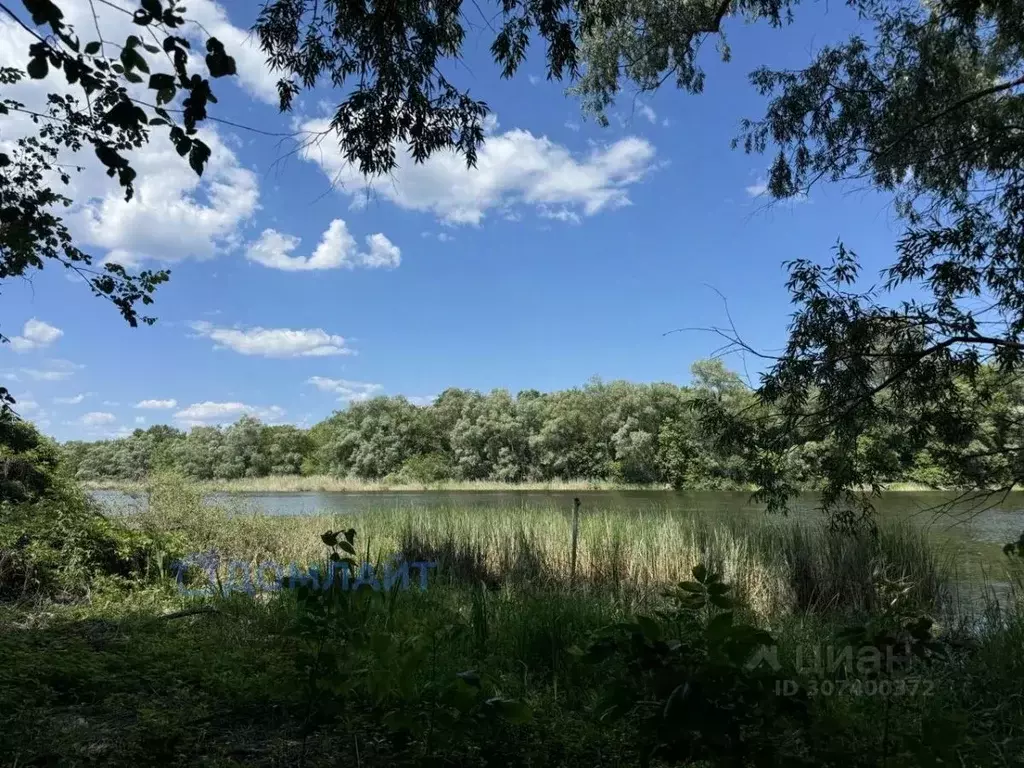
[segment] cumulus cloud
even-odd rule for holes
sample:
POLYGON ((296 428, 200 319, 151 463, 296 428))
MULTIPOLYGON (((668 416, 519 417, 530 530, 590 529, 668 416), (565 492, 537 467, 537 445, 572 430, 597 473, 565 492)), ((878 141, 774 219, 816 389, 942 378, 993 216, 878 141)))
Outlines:
POLYGON ((52 399, 55 404, 73 405, 77 405, 82 403, 86 397, 86 394, 77 394, 79 395, 64 397, 56 397, 52 399))
POLYGON ((186 426, 197 426, 230 423, 245 415, 251 415, 268 422, 280 420, 286 411, 278 406, 258 407, 238 402, 220 402, 206 401, 190 405, 174 414, 175 420, 186 426))
POLYGON ((337 395, 339 401, 362 401, 381 393, 383 387, 377 384, 314 376, 307 380, 307 383, 312 385, 324 392, 328 392, 337 395))
MULTIPOLYGON (((398 148, 400 167, 377 187, 346 160, 333 134, 304 148, 303 157, 316 163, 344 194, 349 194, 357 205, 373 193, 404 209, 429 212, 448 224, 477 225, 493 210, 503 215, 515 206, 567 208, 587 216, 629 204, 628 188, 640 181, 654 166, 655 148, 641 137, 626 137, 608 145, 595 146, 581 157, 547 138, 519 129, 488 136, 480 151, 476 167, 468 170, 463 158, 450 151, 435 153, 424 163, 414 163, 403 146, 398 148)), ((326 120, 310 120, 301 127, 308 131, 324 131, 329 127, 326 120)))
POLYGON ((322 329, 274 329, 258 327, 247 328, 241 327, 229 328, 217 327, 205 321, 198 321, 191 326, 200 336, 208 338, 215 342, 215 348, 227 348, 244 355, 256 355, 274 358, 317 357, 355 354, 354 350, 346 346, 346 341, 342 336, 330 334, 322 329))
POLYGON ((263 231, 260 237, 248 246, 246 255, 248 259, 268 267, 288 271, 300 271, 342 268, 353 269, 357 267, 376 268, 394 268, 400 264, 400 249, 381 233, 366 236, 367 251, 360 251, 344 220, 335 218, 330 224, 313 253, 307 257, 289 255, 299 246, 301 239, 269 228, 263 231))
MULTIPOLYGON (((230 55, 235 59, 237 71, 237 82, 248 92, 265 103, 278 105, 277 77, 265 64, 265 56, 260 50, 255 36, 248 31, 232 24, 224 8, 218 3, 207 0, 188 0, 186 18, 197 23, 186 25, 186 34, 192 35, 197 42, 204 29, 222 42, 230 55)), ((202 66, 202 57, 195 57, 195 66, 202 66)))
POLYGON ((133 266, 150 259, 169 263, 190 258, 199 260, 208 259, 237 244, 241 227, 257 209, 259 194, 258 183, 254 173, 240 165, 237 157, 214 130, 204 129, 199 132, 213 154, 202 177, 198 176, 177 155, 170 143, 158 137, 129 159, 139 174, 134 199, 126 202, 120 189, 107 184, 103 195, 89 200, 68 222, 83 241, 107 251, 106 260, 133 266))
POLYGON ((84 414, 79 421, 82 426, 93 427, 110 424, 116 421, 116 417, 113 413, 95 411, 84 414))
MULTIPOLYGON (((56 185, 78 204, 64 218, 78 244, 95 254, 126 265, 136 265, 148 259, 170 262, 188 258, 205 259, 237 244, 241 227, 257 208, 259 193, 255 174, 242 166, 220 135, 212 123, 199 132, 213 152, 202 177, 198 177, 174 149, 161 130, 154 131, 150 143, 126 154, 137 174, 134 199, 126 202, 122 188, 107 177, 106 170, 88 147, 80 152, 62 151, 59 161, 79 167, 66 187, 55 180, 56 185)), ((11 94, 30 109, 43 111, 49 91, 66 92, 81 98, 80 90, 52 77, 42 81, 26 79, 11 88, 11 94)), ((11 20, 0 20, 0 65, 24 67, 32 38, 11 20)), ((128 15, 97 5, 106 40, 121 40, 139 30, 128 15)), ((221 31, 228 22, 220 6, 207 0, 189 3, 189 17, 211 23, 221 31)), ((5 117, 3 146, 23 135, 38 133, 38 128, 26 115, 14 114, 5 117)), ((65 19, 82 32, 93 29, 92 11, 86 2, 64 6, 65 19)), ((232 46, 243 87, 252 69, 232 46)), ((202 34, 197 24, 185 24, 184 35, 202 34)), ((201 55, 193 63, 200 68, 204 64, 201 55)), ((132 90, 148 94, 144 85, 132 90)))
POLYGON ((177 401, 174 399, 147 399, 137 403, 134 407, 140 409, 171 409, 177 406, 177 401))
POLYGON ((60 329, 36 318, 32 318, 25 323, 21 335, 12 337, 9 341, 14 352, 24 352, 49 346, 62 336, 64 332, 60 329))

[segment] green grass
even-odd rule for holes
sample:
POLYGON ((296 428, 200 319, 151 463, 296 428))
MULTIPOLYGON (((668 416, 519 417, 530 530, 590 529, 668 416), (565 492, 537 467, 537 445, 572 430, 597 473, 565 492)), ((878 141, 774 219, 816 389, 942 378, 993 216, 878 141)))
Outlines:
MULTIPOLYGON (((280 766, 309 765, 636 766, 633 723, 605 724, 593 713, 596 692, 610 670, 590 668, 570 652, 597 629, 630 616, 626 606, 609 596, 539 588, 488 589, 450 586, 399 594, 376 622, 402 643, 420 637, 427 652, 412 672, 417 690, 442 685, 464 670, 475 670, 492 682, 494 694, 527 702, 534 714, 529 724, 496 726, 431 748, 388 740, 381 719, 388 706, 360 696, 347 703, 339 720, 304 737, 305 676, 293 625, 295 608, 286 593, 264 602, 239 595, 202 602, 217 611, 167 620, 162 614, 197 604, 177 595, 165 584, 140 589, 98 584, 89 603, 0 609, 0 704, 6 720, 0 732, 0 754, 7 765, 124 766, 169 764, 223 766, 280 766)), ((953 738, 962 765, 1013 765, 1024 744, 1024 720, 1019 691, 1024 681, 1024 622, 1016 612, 997 616, 966 654, 920 670, 930 683, 928 689, 886 701, 877 697, 821 697, 812 701, 812 719, 798 752, 804 763, 784 759, 779 765, 922 766, 920 739, 953 738), (891 743, 882 755, 883 736, 891 743)), ((836 630, 830 617, 796 614, 776 619, 773 630, 786 657, 800 644, 820 643, 836 630)), ((402 655, 383 657, 365 650, 352 662, 397 681, 402 655)))
MULTIPOLYGON (((877 620, 888 610, 890 588, 906 589, 906 604, 938 614, 948 603, 947 570, 919 532, 904 526, 883 527, 879 537, 842 537, 821 528, 765 516, 717 522, 694 514, 597 512, 583 515, 575 580, 569 566, 569 517, 563 511, 509 508, 482 511, 383 509, 353 517, 279 517, 205 506, 196 488, 165 481, 154 486, 148 511, 122 520, 171 556, 216 549, 225 560, 317 563, 326 556, 320 533, 354 526, 357 548, 374 562, 397 551, 440 561, 428 589, 380 595, 372 610, 332 625, 325 647, 341 659, 334 689, 311 697, 306 670, 311 646, 293 591, 186 598, 177 591, 156 557, 138 579, 95 578, 83 602, 0 605, 0 763, 5 765, 120 766, 158 765, 249 766, 637 766, 637 712, 618 723, 603 721, 594 708, 603 685, 626 675, 624 663, 587 664, 574 652, 603 627, 666 607, 660 592, 700 562, 722 572, 742 602, 736 613, 771 630, 786 661, 803 648, 833 641, 838 630, 852 621, 877 620), (533 716, 526 724, 474 721, 465 731, 431 730, 409 741, 395 737, 384 723, 398 707, 425 718, 436 709, 436 694, 470 669, 484 679, 489 695, 527 703, 533 716), (341 706, 315 728, 310 713, 331 702, 341 706), (365 681, 354 693, 345 688, 351 678, 365 681)), ((913 668, 929 686, 898 698, 844 695, 810 699, 806 726, 790 734, 767 733, 784 748, 773 764, 855 766, 1014 765, 1024 749, 1024 616, 1015 597, 1001 608, 992 603, 983 621, 946 622, 949 657, 913 668)))

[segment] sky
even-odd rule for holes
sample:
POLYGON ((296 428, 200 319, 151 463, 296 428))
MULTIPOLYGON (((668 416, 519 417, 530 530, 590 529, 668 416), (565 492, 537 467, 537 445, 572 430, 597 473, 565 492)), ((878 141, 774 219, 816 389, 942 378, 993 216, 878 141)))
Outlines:
MULTIPOLYGON (((688 383, 691 362, 713 355, 723 340, 700 328, 733 324, 750 346, 768 351, 782 347, 791 311, 783 262, 797 257, 825 261, 839 238, 860 255, 869 273, 890 262, 898 229, 887 200, 863 189, 833 185, 814 188, 806 199, 771 205, 762 193, 770 158, 730 149, 741 119, 761 116, 765 103, 746 79, 756 66, 799 67, 818 49, 859 29, 845 7, 801 6, 797 23, 780 30, 729 18, 725 25, 733 58, 725 64, 708 45, 701 60, 707 72, 706 92, 695 97, 669 87, 642 96, 626 85, 604 127, 585 115, 564 84, 546 80, 542 49, 534 45, 519 75, 502 81, 487 51, 494 34, 477 20, 468 38, 465 61, 451 75, 494 110, 476 170, 448 153, 418 165, 402 154, 393 177, 367 181, 345 163, 330 136, 315 146, 208 121, 202 132, 214 155, 200 180, 160 134, 131 158, 140 176, 131 203, 88 155, 68 191, 75 203, 65 217, 80 246, 97 257, 140 268, 167 267, 172 279, 156 292, 156 325, 131 329, 116 312, 55 264, 25 280, 4 282, 0 331, 12 340, 0 349, 0 382, 16 396, 20 413, 57 439, 104 439, 162 422, 181 427, 230 423, 249 413, 269 423, 313 424, 351 402, 378 394, 401 395, 422 404, 448 387, 552 390, 582 385, 590 378, 688 383)), ((255 5, 189 0, 187 15, 222 40, 238 64, 238 77, 216 80, 211 115, 273 134, 315 130, 340 98, 328 88, 304 93, 289 116, 278 113, 273 75, 248 37, 255 5)), ((0 19, 0 65, 24 64, 28 45, 22 31, 0 19)), ((105 39, 122 39, 133 31, 130 19, 99 5, 105 39)), ((60 3, 85 40, 93 23, 86 2, 60 3)), ((6 116, 0 119, 0 145, 32 127, 6 116)), ((758 359, 731 356, 725 362, 757 383, 758 359)), ((10 94, 28 104, 38 103, 46 89, 34 82, 10 94)))

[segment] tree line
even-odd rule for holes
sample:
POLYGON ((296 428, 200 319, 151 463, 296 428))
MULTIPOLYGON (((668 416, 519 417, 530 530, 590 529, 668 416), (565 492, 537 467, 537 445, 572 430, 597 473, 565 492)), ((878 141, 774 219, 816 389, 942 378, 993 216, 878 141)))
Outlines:
MULTIPOLYGON (((732 419, 754 421, 765 416, 765 407, 741 378, 716 359, 694 363, 690 385, 591 380, 585 386, 554 392, 494 390, 488 393, 449 387, 428 406, 416 406, 401 396, 382 396, 353 403, 306 430, 290 425, 266 425, 248 415, 228 427, 200 426, 186 432, 163 424, 118 439, 64 444, 63 449, 78 480, 141 480, 158 471, 171 471, 196 480, 232 479, 284 475, 328 475, 394 482, 427 483, 455 480, 514 482, 596 479, 632 484, 664 484, 676 487, 736 487, 756 483, 756 456, 738 450, 703 414, 709 408, 729 413, 732 419)), ((997 464, 1007 458, 1006 448, 1018 444, 1024 395, 1018 382, 989 369, 987 386, 978 390, 971 429, 909 452, 885 429, 866 431, 857 446, 862 459, 878 466, 884 481, 908 480, 941 487, 981 481, 1013 471, 997 464)), ((843 446, 794 431, 779 468, 790 483, 805 486, 819 482, 843 446)))

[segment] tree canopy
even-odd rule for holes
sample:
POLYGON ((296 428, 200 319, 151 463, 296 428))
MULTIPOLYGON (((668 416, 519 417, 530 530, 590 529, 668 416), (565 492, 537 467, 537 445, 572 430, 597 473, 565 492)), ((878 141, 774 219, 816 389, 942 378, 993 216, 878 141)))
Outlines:
MULTIPOLYGON (((55 80, 44 104, 28 104, 6 96, 0 97, 0 116, 27 115, 38 129, 0 145, 0 281, 24 276, 55 263, 77 273, 97 296, 110 300, 130 326, 154 323, 154 317, 139 314, 138 305, 150 306, 154 290, 169 278, 168 270, 144 270, 134 275, 117 263, 96 264, 92 255, 78 247, 60 212, 75 203, 60 191, 77 167, 61 161, 90 150, 131 200, 136 172, 126 155, 150 140, 153 130, 166 130, 167 139, 197 174, 202 174, 211 150, 198 134, 199 125, 207 116, 207 106, 216 101, 209 79, 190 70, 191 43, 177 32, 186 21, 178 0, 142 0, 131 17, 139 32, 126 37, 123 44, 104 39, 98 20, 94 39, 88 39, 94 30, 77 30, 67 23, 59 4, 48 0, 23 0, 35 29, 1 2, 0 12, 20 26, 31 40, 26 68, 0 67, 0 86, 14 86, 26 78, 55 80)), ((235 74, 235 62, 216 38, 206 39, 205 67, 212 78, 235 74)), ((0 403, 5 414, 15 401, 4 387, 0 387, 0 403)), ((9 341, 0 333, 0 343, 9 341)))
MULTIPOLYGON (((777 200, 803 195, 820 182, 860 184, 889 195, 903 230, 891 262, 876 285, 863 279, 855 247, 840 242, 832 260, 794 260, 788 264, 794 313, 784 354, 765 358, 758 419, 737 421, 708 399, 702 416, 731 449, 747 455, 764 499, 781 508, 792 490, 778 470, 794 443, 806 438, 830 446, 823 460, 826 508, 868 508, 856 489, 875 485, 893 458, 909 462, 928 444, 967 488, 1007 489, 1024 480, 1024 455, 1016 439, 980 451, 969 448, 981 440, 971 403, 992 396, 985 376, 1011 376, 1020 368, 1024 327, 1022 156, 1024 149, 1024 20, 1015 0, 849 0, 863 21, 863 33, 818 49, 804 69, 751 72, 751 86, 768 100, 764 116, 743 121, 734 145, 749 153, 774 155, 767 192, 777 200), (865 453, 860 446, 869 434, 886 434, 890 451, 865 453)), ((488 107, 450 74, 476 18, 490 25, 485 9, 456 0, 368 5, 348 0, 271 0, 262 7, 253 29, 270 66, 279 73, 280 107, 287 110, 301 91, 329 83, 340 95, 331 125, 347 159, 368 175, 391 172, 405 149, 416 163, 441 150, 453 150, 474 164, 488 107)), ((210 151, 193 135, 212 97, 207 79, 184 72, 187 45, 172 33, 180 18, 173 3, 144 0, 134 16, 141 29, 168 31, 155 53, 139 36, 127 39, 117 62, 107 59, 102 39, 82 48, 53 0, 24 0, 33 20, 53 33, 33 43, 27 73, 4 70, 2 84, 59 70, 85 93, 85 106, 58 97, 39 136, 24 140, 17 155, 3 154, 3 274, 14 276, 50 257, 74 267, 87 263, 52 210, 65 202, 44 178, 57 148, 89 143, 130 195, 133 174, 121 151, 147 139, 155 120, 166 124, 174 144, 199 173, 210 151), (156 96, 155 119, 130 89, 145 73, 156 96), (150 74, 145 52, 160 54, 161 46, 174 65, 167 75, 150 74), (171 125, 169 104, 181 90, 181 125, 171 125)), ((557 0, 502 0, 490 50, 503 77, 515 76, 533 42, 543 46, 548 76, 565 79, 586 109, 600 117, 627 83, 649 91, 670 82, 695 95, 707 86, 700 58, 710 38, 726 60, 730 54, 725 32, 739 21, 785 26, 802 8, 789 0, 557 0)), ((114 299, 130 323, 166 272, 147 272, 134 277, 109 264, 104 275, 90 278, 95 291, 114 299)), ((233 73, 233 62, 216 39, 207 41, 207 67, 212 78, 233 73)), ((460 440, 480 440, 470 426, 460 440)), ((723 330, 739 350, 743 339, 723 330)))

